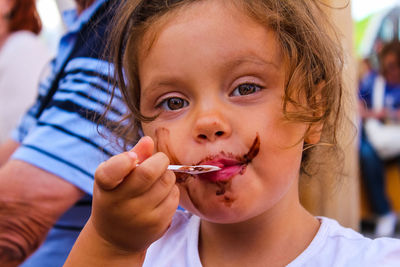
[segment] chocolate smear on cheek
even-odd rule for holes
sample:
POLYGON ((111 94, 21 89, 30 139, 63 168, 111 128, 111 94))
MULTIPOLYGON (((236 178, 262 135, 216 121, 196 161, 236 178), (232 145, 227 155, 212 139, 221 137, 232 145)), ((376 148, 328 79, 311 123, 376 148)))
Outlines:
POLYGON ((156 142, 155 147, 158 152, 162 152, 166 154, 170 160, 171 164, 176 164, 180 165, 180 163, 175 154, 168 146, 169 136, 170 133, 168 129, 164 128, 157 128, 155 132, 156 138, 156 142))
POLYGON ((260 138, 258 133, 257 132, 256 136, 255 140, 254 140, 252 145, 249 150, 248 153, 243 156, 243 160, 242 160, 244 164, 248 164, 256 157, 259 152, 260 146, 260 138))

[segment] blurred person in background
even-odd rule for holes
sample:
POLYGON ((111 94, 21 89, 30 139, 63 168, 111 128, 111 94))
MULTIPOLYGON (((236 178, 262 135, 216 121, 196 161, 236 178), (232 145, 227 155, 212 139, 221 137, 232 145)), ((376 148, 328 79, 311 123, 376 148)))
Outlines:
MULTIPOLYGON (((385 44, 379 54, 380 68, 380 73, 370 70, 362 79, 360 83, 360 113, 364 126, 362 130, 360 145, 360 164, 363 181, 366 187, 366 191, 372 210, 377 216, 375 231, 375 236, 393 236, 396 226, 397 216, 393 210, 385 190, 385 159, 378 153, 378 149, 373 144, 366 130, 368 120, 373 121, 379 121, 385 123, 398 123, 400 120, 400 44, 397 40, 390 43, 385 44)), ((400 155, 400 154, 391 156, 392 160, 400 155)), ((395 137, 398 143, 400 138, 395 137)), ((394 143, 390 144, 394 147, 394 143)))
MULTIPOLYGON (((104 124, 96 125, 109 100, 110 63, 103 58, 106 29, 112 17, 114 0, 76 0, 77 9, 64 12, 64 21, 68 28, 66 34, 61 38, 58 51, 54 60, 50 62, 50 74, 43 79, 38 87, 39 95, 33 106, 26 112, 19 125, 12 134, 12 138, 0 145, 0 179, 0 267, 16 266, 31 267, 62 266, 75 240, 90 214, 94 172, 99 163, 107 159, 118 151, 109 145, 110 141, 100 135, 97 130, 107 135, 107 128, 104 124)), ((116 94, 109 115, 102 122, 118 121, 126 111, 120 95, 116 94)), ((22 74, 19 79, 25 79, 22 74)))
POLYGON ((49 49, 38 36, 42 27, 41 20, 36 9, 35 0, 0 0, 0 142, 5 141, 25 111, 34 101, 36 95, 39 78, 51 56, 49 49))

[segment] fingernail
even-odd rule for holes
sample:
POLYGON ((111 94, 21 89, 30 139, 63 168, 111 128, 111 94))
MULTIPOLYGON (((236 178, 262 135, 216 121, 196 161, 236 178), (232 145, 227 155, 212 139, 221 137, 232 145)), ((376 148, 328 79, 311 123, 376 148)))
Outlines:
POLYGON ((139 159, 138 158, 138 155, 133 151, 128 151, 127 153, 129 157, 130 157, 135 160, 139 159))

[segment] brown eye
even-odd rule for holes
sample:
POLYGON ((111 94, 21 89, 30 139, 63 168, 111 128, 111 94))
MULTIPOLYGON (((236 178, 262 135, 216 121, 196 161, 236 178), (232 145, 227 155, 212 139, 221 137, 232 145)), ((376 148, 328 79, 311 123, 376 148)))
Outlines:
POLYGON ((235 88, 231 94, 231 96, 240 96, 252 94, 257 92, 261 90, 262 89, 261 86, 259 86, 255 84, 241 84, 235 88))
POLYGON ((184 108, 184 107, 188 106, 189 103, 185 100, 181 98, 177 97, 172 97, 166 99, 161 102, 161 107, 162 107, 167 110, 176 110, 184 108))

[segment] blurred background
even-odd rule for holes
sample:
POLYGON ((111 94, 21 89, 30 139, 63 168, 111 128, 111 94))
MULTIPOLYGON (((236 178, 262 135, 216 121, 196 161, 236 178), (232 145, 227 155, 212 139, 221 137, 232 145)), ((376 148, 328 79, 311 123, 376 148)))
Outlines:
POLYGON ((354 37, 356 56, 359 58, 365 58, 369 57, 373 59, 373 67, 377 69, 376 54, 382 48, 382 44, 395 39, 399 40, 400 34, 400 0, 381 0, 377 1, 371 0, 351 0, 351 11, 354 23, 354 37))
MULTIPOLYGON (((384 44, 388 43, 395 40, 400 40, 400 0, 382 0, 378 1, 368 0, 351 0, 351 11, 353 23, 354 57, 356 64, 358 80, 362 80, 362 76, 367 71, 366 66, 362 64, 368 60, 369 66, 367 67, 379 73, 379 66, 378 55, 384 44)), ((399 159, 385 162, 386 180, 384 185, 388 200, 397 218, 400 211, 400 190, 399 159)), ((361 229, 365 232, 373 232, 377 224, 376 216, 373 215, 370 196, 367 191, 363 182, 362 172, 360 175, 360 212, 361 229)), ((399 222, 395 229, 396 236, 399 236, 399 222)))
POLYGON ((75 4, 74 0, 37 0, 37 8, 43 24, 43 28, 41 34, 41 36, 54 54, 57 50, 58 42, 60 38, 65 30, 65 26, 62 19, 62 13, 66 10, 73 8, 75 4))

